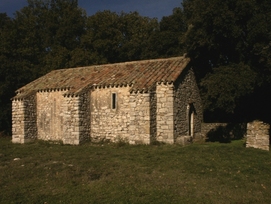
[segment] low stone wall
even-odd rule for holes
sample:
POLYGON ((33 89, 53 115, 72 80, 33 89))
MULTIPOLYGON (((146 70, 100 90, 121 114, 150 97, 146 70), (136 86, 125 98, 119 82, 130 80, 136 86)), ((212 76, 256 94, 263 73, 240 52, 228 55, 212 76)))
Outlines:
POLYGON ((229 142, 234 139, 240 139, 246 136, 246 128, 247 128, 245 123, 202 123, 201 126, 201 137, 203 138, 207 141, 216 142, 214 141, 225 142, 225 143, 229 142))
POLYGON ((219 128, 225 128, 227 124, 228 123, 202 123, 201 126, 201 132, 202 138, 204 138, 208 140, 211 132, 212 132, 218 129, 219 128))
POLYGON ((270 125, 262 122, 263 121, 254 121, 252 122, 247 124, 247 134, 246 147, 251 147, 265 150, 269 151, 270 139, 269 131, 270 129, 270 125))

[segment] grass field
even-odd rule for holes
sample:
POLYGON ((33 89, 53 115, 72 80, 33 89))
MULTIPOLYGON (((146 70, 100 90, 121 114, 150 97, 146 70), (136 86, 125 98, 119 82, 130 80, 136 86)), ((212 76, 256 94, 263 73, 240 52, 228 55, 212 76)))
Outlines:
POLYGON ((103 144, 98 145, 88 144, 80 146, 66 146, 41 142, 22 145, 10 143, 10 138, 0 138, 0 203, 126 203, 271 203, 271 156, 270 152, 254 149, 248 149, 244 147, 244 141, 240 140, 228 144, 212 143, 195 144, 184 147, 177 145, 138 145, 134 146, 118 144, 103 144))

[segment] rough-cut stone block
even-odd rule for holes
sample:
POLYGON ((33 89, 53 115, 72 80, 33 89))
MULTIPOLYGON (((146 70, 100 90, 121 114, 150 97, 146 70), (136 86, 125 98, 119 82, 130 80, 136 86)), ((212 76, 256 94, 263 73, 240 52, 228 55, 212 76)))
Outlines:
POLYGON ((257 148, 265 150, 269 150, 270 139, 269 132, 270 126, 260 121, 253 121, 252 123, 248 123, 247 126, 247 134, 246 147, 250 147, 257 148))
POLYGON ((21 139, 19 137, 13 136, 12 141, 14 143, 21 143, 21 139))

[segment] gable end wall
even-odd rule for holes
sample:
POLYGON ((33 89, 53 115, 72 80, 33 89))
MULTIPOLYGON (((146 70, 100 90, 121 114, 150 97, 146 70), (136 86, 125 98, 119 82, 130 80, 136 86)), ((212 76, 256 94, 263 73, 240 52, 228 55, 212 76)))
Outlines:
POLYGON ((174 102, 174 137, 177 142, 183 143, 184 137, 190 137, 189 132, 189 105, 192 104, 195 110, 194 115, 194 131, 193 139, 196 139, 201 136, 200 131, 201 133, 201 124, 203 116, 202 111, 202 107, 201 100, 198 87, 197 86, 193 70, 191 69, 186 69, 180 77, 175 84, 176 90, 175 89, 174 102))

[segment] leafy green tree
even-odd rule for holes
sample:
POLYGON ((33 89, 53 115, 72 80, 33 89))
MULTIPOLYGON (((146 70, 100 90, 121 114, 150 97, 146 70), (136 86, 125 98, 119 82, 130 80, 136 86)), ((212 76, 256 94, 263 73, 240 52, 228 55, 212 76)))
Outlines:
POLYGON ((213 68, 212 72, 208 73, 201 81, 202 91, 202 97, 205 102, 205 106, 209 111, 213 111, 218 108, 225 111, 230 113, 231 111, 235 109, 238 104, 238 99, 239 99, 246 94, 254 92, 255 80, 256 74, 251 70, 249 66, 242 63, 238 64, 234 64, 213 68), (212 106, 215 102, 216 106, 212 106))
POLYGON ((109 11, 104 11, 102 12, 97 12, 95 15, 88 17, 87 23, 86 34, 83 38, 83 42, 87 50, 90 54, 92 63, 109 63, 142 59, 146 58, 146 55, 149 43, 149 39, 158 28, 158 20, 140 16, 137 12, 127 13, 123 12, 119 14, 109 11))
POLYGON ((0 79, 0 130, 5 129, 10 129, 11 125, 11 103, 10 98, 14 96, 15 90, 38 77, 54 69, 70 67, 82 66, 88 63, 84 54, 85 50, 81 42, 81 37, 85 30, 85 23, 86 17, 84 11, 77 7, 77 1, 67 0, 28 0, 28 5, 16 13, 14 19, 10 19, 6 14, 1 14, 0 23, 0 79))
POLYGON ((0 121, 0 130, 10 128, 11 126, 11 103, 10 99, 14 94, 15 90, 19 87, 24 85, 29 80, 34 79, 34 73, 32 68, 35 66, 36 61, 34 56, 36 56, 38 52, 38 47, 32 43, 36 40, 34 36, 37 34, 33 30, 33 34, 27 38, 21 38, 25 33, 20 30, 20 27, 14 19, 11 19, 6 16, 0 15, 4 18, 1 18, 0 39, 0 43, 1 47, 0 52, 0 75, 1 79, 0 86, 0 114, 1 112, 0 121))
POLYGON ((84 48, 81 45, 81 38, 85 31, 86 15, 84 11, 78 7, 78 2, 74 0, 73 1, 63 0, 51 0, 50 4, 47 4, 48 12, 47 14, 45 13, 44 19, 46 19, 44 28, 46 29, 44 38, 45 40, 45 48, 47 52, 45 62, 46 62, 45 67, 53 69, 63 68, 70 67, 82 66, 86 64, 85 57, 83 54, 82 57, 78 56, 74 50, 76 50, 81 53, 84 48))
POLYGON ((121 13, 120 18, 121 41, 120 48, 120 61, 127 61, 144 59, 149 58, 154 58, 149 54, 150 48, 150 39, 155 33, 159 31, 159 25, 157 19, 153 18, 145 17, 140 16, 137 12, 132 12, 130 13, 121 13))
POLYGON ((10 118, 11 106, 6 104, 10 104, 9 100, 11 96, 11 94, 9 91, 10 86, 13 86, 11 79, 8 75, 12 68, 13 61, 9 59, 13 57, 12 48, 12 44, 10 40, 12 39, 13 33, 11 29, 12 21, 6 14, 7 13, 0 13, 0 48, 1 46, 0 53, 0 131, 4 130, 11 125, 10 122, 10 118))
POLYGON ((157 57, 167 57, 178 56, 183 55, 185 51, 184 47, 183 38, 185 33, 187 29, 187 24, 186 24, 183 12, 184 11, 180 8, 175 8, 172 15, 168 16, 164 16, 161 20, 159 24, 160 30, 151 36, 150 44, 153 51, 156 52, 157 57))
MULTIPOLYGON (((251 108, 259 107, 255 112, 262 112, 260 103, 265 102, 264 98, 260 98, 262 91, 270 87, 270 71, 271 65, 270 61, 271 23, 271 2, 266 0, 224 0, 226 1, 212 0, 205 1, 197 0, 184 0, 183 5, 186 18, 188 25, 188 30, 185 36, 185 40, 188 56, 190 56, 196 72, 198 81, 201 81, 201 88, 206 109, 214 111, 218 109, 222 113, 239 113, 244 107, 248 108, 244 112, 249 114, 243 117, 249 118, 251 108), (251 100, 249 102, 244 99, 249 96, 251 100)), ((252 117, 263 117, 256 114, 252 117)), ((267 91, 266 96, 270 95, 267 91)))
POLYGON ((119 27, 119 17, 117 13, 109 11, 104 11, 102 12, 97 12, 95 15, 88 17, 86 25, 86 33, 83 37, 82 41, 87 51, 90 55, 91 63, 95 64, 99 64, 119 61, 117 60, 119 45, 121 41, 121 35, 119 27))

